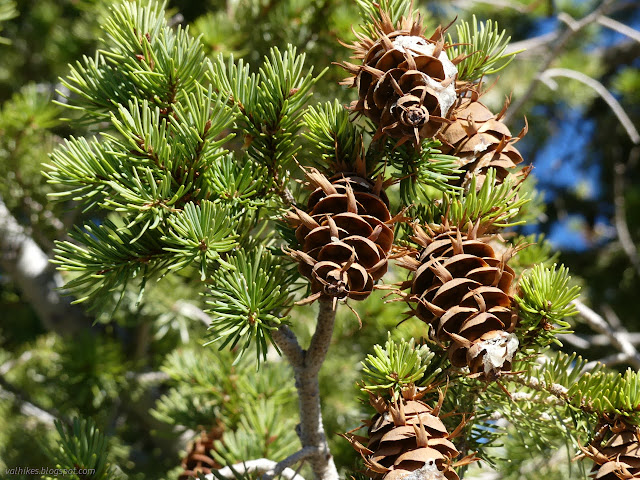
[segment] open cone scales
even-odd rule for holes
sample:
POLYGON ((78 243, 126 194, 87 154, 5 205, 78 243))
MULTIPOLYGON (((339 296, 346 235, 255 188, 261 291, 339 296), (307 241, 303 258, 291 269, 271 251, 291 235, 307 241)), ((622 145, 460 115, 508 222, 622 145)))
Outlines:
POLYGON ((591 477, 597 480, 624 480, 640 478, 640 428, 619 419, 611 424, 605 422, 602 440, 591 444, 587 448, 583 448, 584 456, 591 458, 595 463, 591 471, 591 477))
POLYGON ((343 84, 357 89, 359 98, 351 104, 351 110, 367 117, 373 121, 377 128, 375 139, 385 135, 399 139, 399 144, 410 141, 419 146, 421 139, 430 138, 446 123, 451 108, 456 100, 455 80, 457 75, 456 60, 451 61, 447 54, 441 26, 428 38, 423 35, 424 29, 419 16, 415 19, 403 18, 394 26, 387 14, 381 11, 381 20, 375 22, 376 37, 371 38, 363 34, 357 34, 358 40, 349 47, 355 51, 353 58, 363 61, 360 65, 344 62, 341 66, 354 76, 344 79, 343 84))
POLYGON ((188 453, 182 461, 181 465, 184 470, 177 479, 180 480, 186 480, 197 479, 199 474, 209 475, 213 470, 223 467, 215 461, 210 453, 214 446, 214 441, 222 437, 222 427, 215 427, 207 431, 202 431, 199 438, 194 441, 188 453))
POLYGON ((456 464, 451 463, 460 454, 450 439, 457 433, 449 434, 439 415, 440 404, 433 408, 422 401, 414 386, 403 391, 403 397, 393 401, 387 401, 380 397, 371 395, 371 403, 378 413, 371 419, 364 421, 368 436, 344 435, 361 455, 367 468, 367 475, 376 480, 416 480, 420 479, 437 480, 460 480, 453 467, 469 463, 476 460, 474 456, 467 457, 456 464))
POLYGON ((527 130, 526 126, 515 138, 511 133, 509 129, 501 120, 506 108, 496 115, 477 99, 478 95, 474 91, 472 97, 466 98, 460 98, 452 110, 452 123, 445 125, 436 136, 442 143, 440 149, 442 153, 457 156, 459 168, 464 171, 456 185, 467 186, 472 177, 476 177, 476 188, 481 188, 489 168, 493 168, 496 172, 496 179, 499 184, 523 161, 523 157, 513 144, 523 137, 527 130))
POLYGON ((511 254, 499 255, 488 242, 491 238, 478 235, 478 226, 471 227, 464 233, 459 229, 445 224, 425 230, 416 225, 414 240, 424 248, 417 258, 407 257, 399 264, 415 272, 412 279, 402 285, 411 288, 411 293, 406 295, 416 316, 431 325, 430 334, 446 347, 451 364, 458 367, 468 366, 472 374, 490 379, 511 368, 511 362, 518 346, 518 340, 514 333, 517 317, 512 306, 513 300, 510 294, 515 273, 506 263, 511 254))
POLYGON ((296 227, 296 236, 302 250, 289 251, 290 255, 299 262, 299 272, 311 281, 311 295, 307 301, 323 298, 363 300, 369 296, 376 282, 387 272, 388 258, 394 239, 392 227, 397 220, 389 213, 389 202, 383 190, 382 180, 372 181, 362 172, 344 172, 329 178, 314 169, 309 169, 307 176, 309 185, 314 189, 309 198, 306 212, 295 208, 287 214, 288 221, 296 227))

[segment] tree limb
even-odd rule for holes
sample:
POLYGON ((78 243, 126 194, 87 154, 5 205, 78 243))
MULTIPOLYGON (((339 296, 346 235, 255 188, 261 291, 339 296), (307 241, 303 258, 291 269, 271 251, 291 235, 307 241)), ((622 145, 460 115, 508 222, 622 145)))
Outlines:
POLYGON ((550 81, 551 78, 560 76, 574 79, 586 85, 595 91, 607 104, 611 109, 625 129, 632 142, 637 145, 640 144, 640 135, 633 123, 620 104, 610 92, 598 81, 581 72, 564 68, 555 68, 546 70, 539 76, 539 80, 543 82, 554 90, 557 88, 557 83, 550 81))
POLYGON ((0 376, 0 398, 6 399, 16 404, 19 408, 20 413, 26 416, 35 418, 40 422, 50 427, 54 428, 54 423, 58 416, 56 412, 49 411, 36 405, 27 399, 24 393, 10 384, 0 376))
POLYGON ((636 369, 640 369, 640 355, 636 349, 628 339, 626 330, 620 329, 616 330, 612 329, 605 319, 584 304, 578 300, 574 300, 573 303, 581 316, 592 329, 600 333, 605 335, 610 339, 610 343, 623 354, 628 357, 628 363, 636 369))
POLYGON ((597 21, 599 17, 606 14, 610 6, 616 0, 603 0, 596 9, 578 21, 573 20, 569 15, 563 12, 558 15, 558 19, 563 21, 567 26, 565 30, 557 32, 555 40, 552 48, 548 49, 548 53, 541 62, 537 73, 528 85, 527 90, 512 103, 504 118, 504 122, 508 124, 530 98, 533 94, 543 72, 549 69, 554 60, 558 58, 567 44, 575 34, 587 26, 597 21))
POLYGON ((8 210, 4 202, 0 198, 0 267, 9 274, 46 328, 59 334, 72 334, 89 327, 90 323, 80 308, 72 305, 68 299, 62 298, 58 291, 63 285, 63 280, 49 262, 49 258, 29 235, 8 210))
MULTIPOLYGON (((625 176, 626 166, 621 162, 616 162, 614 166, 614 205, 615 209, 614 218, 614 222, 618 238, 623 249, 637 273, 640 277, 640 258, 635 244, 632 238, 627 224, 624 191, 625 176)), ((635 163, 640 155, 640 146, 635 146, 631 151, 629 157, 629 164, 635 163)))
POLYGON ((300 423, 298 427, 298 433, 304 452, 308 448, 313 449, 313 454, 308 459, 316 480, 338 480, 338 473, 329 449, 322 421, 318 374, 328 351, 332 336, 336 312, 332 300, 320 299, 316 328, 307 351, 302 350, 299 345, 294 333, 287 327, 281 327, 273 333, 273 340, 287 358, 294 369, 295 383, 298 394, 299 402, 300 423))
POLYGON ((603 26, 604 26, 620 33, 640 43, 640 32, 628 26, 609 17, 603 15, 598 18, 597 22, 603 26))
MULTIPOLYGON (((237 479, 236 474, 254 473, 263 474, 274 469, 277 465, 277 463, 271 460, 263 458, 240 463, 235 465, 226 467, 216 471, 217 475, 229 479, 233 480, 237 479)), ((299 474, 290 468, 287 468, 282 471, 280 475, 287 480, 305 480, 299 474)), ((216 480, 213 474, 209 474, 204 477, 208 480, 216 480)))
POLYGON ((289 467, 308 458, 313 455, 317 453, 316 449, 312 447, 305 447, 281 461, 270 471, 265 474, 262 478, 262 480, 271 480, 280 475, 289 467))
POLYGON ((272 337, 275 343, 294 369, 301 368, 303 367, 304 357, 304 352, 300 346, 295 335, 287 325, 283 325, 272 333, 272 337))

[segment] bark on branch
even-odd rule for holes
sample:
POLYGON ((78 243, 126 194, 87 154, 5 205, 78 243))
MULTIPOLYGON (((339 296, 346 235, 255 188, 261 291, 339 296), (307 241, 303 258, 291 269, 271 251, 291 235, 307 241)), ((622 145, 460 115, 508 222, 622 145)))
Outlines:
POLYGON ((609 338, 612 345, 628 358, 627 362, 636 369, 640 369, 640 354, 628 339, 626 330, 620 329, 614 330, 605 319, 590 308, 578 300, 572 301, 580 315, 591 328, 597 332, 605 335, 609 338))
POLYGON ((300 423, 298 427, 298 434, 304 451, 314 451, 307 457, 316 480, 338 480, 338 474, 328 446, 322 420, 318 374, 328 351, 332 336, 336 312, 330 300, 320 300, 318 317, 315 331, 307 351, 301 349, 295 336, 291 330, 286 327, 282 327, 272 334, 274 341, 290 362, 294 370, 295 382, 299 400, 300 423))

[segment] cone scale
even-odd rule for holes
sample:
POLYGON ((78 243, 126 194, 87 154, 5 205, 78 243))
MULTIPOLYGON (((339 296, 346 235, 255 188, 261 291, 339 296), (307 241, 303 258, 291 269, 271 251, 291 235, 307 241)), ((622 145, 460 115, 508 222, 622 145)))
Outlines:
POLYGON ((505 109, 496 116, 477 99, 478 95, 473 92, 472 98, 460 98, 452 110, 452 122, 441 129, 438 133, 436 138, 442 142, 440 149, 442 153, 458 157, 459 168, 464 171, 456 185, 467 186, 472 178, 476 177, 476 186, 479 190, 483 183, 489 168, 496 169, 496 181, 500 183, 523 161, 522 154, 512 145, 526 134, 526 126, 516 137, 512 136, 510 131, 501 119, 505 109))

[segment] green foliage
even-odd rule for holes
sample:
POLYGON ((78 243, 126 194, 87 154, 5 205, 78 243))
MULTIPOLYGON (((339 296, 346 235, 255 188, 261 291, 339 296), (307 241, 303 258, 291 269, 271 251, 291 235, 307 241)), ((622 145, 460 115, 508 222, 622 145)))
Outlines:
POLYGON ((409 18, 414 14, 413 6, 413 2, 408 2, 404 0, 383 0, 376 2, 369 0, 355 0, 358 6, 362 17, 362 28, 368 35, 375 35, 375 28, 372 22, 381 20, 380 11, 385 12, 389 17, 394 26, 402 17, 409 18))
POLYGON ((297 278, 297 274, 290 264, 286 266, 261 246, 252 252, 238 251, 234 257, 229 259, 230 268, 219 271, 211 290, 207 294, 208 311, 213 316, 210 329, 214 338, 213 342, 221 340, 220 349, 228 345, 232 348, 241 343, 241 354, 255 341, 257 359, 266 358, 268 343, 271 339, 271 331, 288 322, 288 317, 284 314, 292 305, 292 283, 297 278))
POLYGON ((125 2, 111 8, 111 13, 103 27, 106 34, 104 42, 105 50, 99 50, 94 58, 83 57, 83 62, 77 62, 66 79, 62 79, 62 84, 75 95, 66 106, 81 112, 81 122, 88 123, 108 118, 110 112, 116 111, 119 105, 125 105, 133 98, 147 98, 152 107, 158 107, 166 117, 172 112, 175 103, 179 103, 189 94, 198 92, 199 84, 207 67, 202 46, 198 40, 190 36, 187 30, 180 27, 173 29, 167 26, 164 17, 164 5, 154 2, 148 7, 125 2))
POLYGON ((272 399, 263 399, 255 403, 247 406, 236 431, 225 433, 223 439, 214 441, 213 457, 220 463, 224 465, 232 465, 247 459, 266 458, 285 458, 297 450, 299 443, 295 430, 296 418, 291 416, 289 412, 282 408, 282 404, 272 399))
MULTIPOLYGON (((15 2, 12 0, 0 0, 0 22, 3 22, 12 19, 18 15, 15 2)), ((9 40, 3 37, 0 37, 0 44, 9 44, 10 42, 9 40)), ((0 23, 0 30, 1 32, 2 26, 0 23)))
POLYGON ((236 66, 232 55, 226 63, 222 55, 210 64, 209 76, 216 89, 224 94, 230 104, 235 106, 240 113, 238 127, 242 131, 245 141, 244 147, 250 157, 267 167, 276 184, 277 191, 283 191, 288 175, 287 168, 300 148, 296 137, 302 125, 303 108, 311 95, 310 89, 320 77, 312 77, 313 67, 304 75, 305 54, 298 55, 295 47, 289 45, 284 53, 274 47, 257 74, 249 72, 249 67, 241 59, 236 66))
POLYGON ((222 201, 237 205, 253 207, 264 205, 266 201, 266 193, 272 186, 267 167, 259 164, 248 157, 243 165, 237 162, 231 153, 215 161, 207 171, 209 185, 208 189, 218 198, 222 201))
POLYGON ((46 195, 50 191, 41 174, 41 163, 54 146, 56 137, 53 132, 60 124, 59 117, 60 109, 51 103, 51 95, 36 85, 30 84, 25 86, 2 105, 0 112, 0 168, 5 174, 5 181, 0 182, 0 195, 11 212, 17 217, 25 220, 33 230, 39 241, 48 244, 43 240, 64 230, 64 223, 60 220, 61 212, 49 203, 46 195))
MULTIPOLYGON (((500 31, 497 22, 487 21, 478 25, 475 15, 473 15, 471 24, 465 20, 456 25, 457 35, 456 41, 457 45, 447 50, 449 57, 454 58, 460 55, 468 56, 457 65, 459 80, 474 81, 485 75, 497 73, 506 67, 520 51, 505 53, 507 47, 511 37, 504 38, 505 30, 500 31)), ((449 43, 454 43, 450 35, 448 37, 449 43)))
POLYGON ((532 234, 527 236, 519 237, 512 242, 518 247, 518 254, 510 261, 509 265, 515 269, 521 269, 532 268, 536 265, 540 264, 549 265, 553 264, 559 256, 559 252, 553 252, 552 246, 546 238, 544 234, 532 234))
POLYGON ((392 389, 395 393, 401 393, 403 389, 412 384, 419 386, 429 385, 442 370, 438 365, 443 362, 434 359, 435 353, 430 350, 426 344, 416 347, 413 337, 409 342, 402 339, 398 342, 392 340, 389 332, 389 337, 383 349, 380 345, 374 345, 373 350, 376 355, 368 354, 363 364, 364 381, 362 390, 366 392, 380 391, 384 393, 392 389))
POLYGON ((581 289, 577 286, 569 286, 570 277, 566 268, 562 265, 556 270, 556 264, 549 268, 540 263, 522 277, 518 285, 519 293, 515 298, 518 304, 520 320, 517 331, 519 338, 526 338, 525 345, 532 341, 541 346, 545 346, 553 342, 559 343, 555 336, 564 333, 570 333, 570 324, 563 319, 569 316, 576 315, 577 311, 572 303, 579 295, 581 289))
POLYGON ((310 106, 304 116, 304 123, 308 130, 304 135, 311 143, 313 154, 309 156, 310 162, 319 168, 331 171, 333 166, 344 166, 343 171, 352 170, 357 158, 361 155, 362 143, 361 135, 353 122, 349 119, 349 113, 337 99, 332 102, 327 102, 316 107, 310 106))
POLYGON ((165 251, 159 238, 148 235, 141 236, 141 227, 119 228, 111 220, 106 220, 102 225, 86 224, 83 230, 77 228, 69 234, 73 241, 58 242, 54 251, 55 255, 53 262, 61 270, 78 274, 64 286, 76 296, 75 304, 90 300, 90 308, 101 310, 110 300, 110 294, 119 290, 123 294, 128 283, 133 279, 139 279, 151 275, 160 275, 170 264, 170 254, 165 251))
POLYGON ((624 415, 631 423, 640 424, 640 415, 637 410, 640 405, 640 381, 638 372, 629 368, 623 375, 617 372, 605 371, 600 368, 595 369, 582 375, 577 381, 569 387, 567 394, 570 399, 570 403, 576 407, 601 415, 608 414, 611 418, 615 414, 624 415))
POLYGON ((448 192, 452 194, 462 189, 450 184, 458 179, 459 169, 456 156, 442 154, 437 148, 441 145, 439 141, 427 139, 423 141, 420 151, 406 144, 397 147, 392 141, 388 142, 388 163, 397 170, 392 175, 400 181, 400 197, 404 206, 409 205, 417 201, 429 202, 434 193, 434 189, 438 192, 448 192))
POLYGON ((494 169, 489 169, 481 188, 477 192, 475 176, 471 181, 467 191, 451 194, 444 194, 442 201, 422 205, 416 217, 420 219, 425 223, 441 223, 443 219, 447 219, 451 225, 465 226, 470 222, 474 224, 479 223, 486 229, 504 228, 522 223, 520 222, 508 222, 517 215, 520 207, 528 201, 526 197, 518 194, 520 183, 516 183, 514 179, 509 177, 501 184, 496 179, 496 173, 494 169))
POLYGON ((207 277, 207 271, 216 263, 221 263, 228 268, 234 268, 229 264, 220 258, 220 254, 232 250, 236 245, 237 236, 234 232, 232 221, 229 217, 229 212, 210 201, 204 201, 199 205, 187 204, 182 211, 169 219, 170 228, 167 243, 166 251, 175 253, 177 262, 171 265, 170 269, 181 269, 192 263, 197 262, 200 266, 200 275, 203 282, 207 277))
MULTIPOLYGON (((70 472, 79 472, 66 475, 75 480, 111 480, 123 478, 116 469, 108 462, 109 450, 107 439, 95 425, 91 419, 83 419, 75 418, 71 428, 67 427, 57 420, 56 427, 60 437, 58 445, 49 452, 56 462, 56 467, 70 472), (85 472, 85 469, 96 470, 90 473, 85 472)), ((52 480, 59 477, 56 475, 51 477, 47 476, 47 480, 52 480)))

